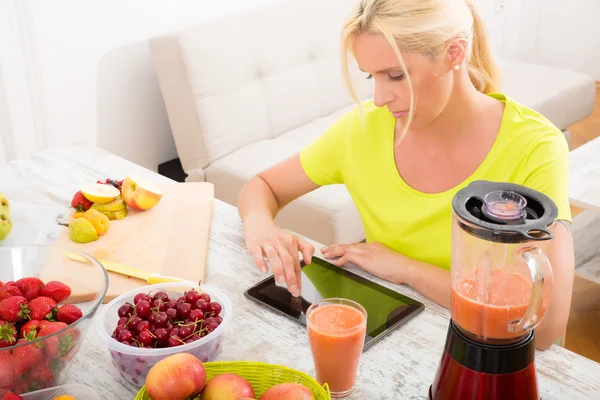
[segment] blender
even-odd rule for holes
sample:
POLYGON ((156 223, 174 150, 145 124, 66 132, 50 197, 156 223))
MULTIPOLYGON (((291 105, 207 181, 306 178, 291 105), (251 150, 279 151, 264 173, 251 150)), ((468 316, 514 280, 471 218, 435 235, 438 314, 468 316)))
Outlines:
POLYGON ((539 395, 534 362, 535 349, 534 330, 543 319, 549 303, 552 280, 551 266, 545 254, 549 241, 553 236, 551 229, 556 220, 558 211, 554 202, 544 194, 518 184, 484 181, 474 181, 456 194, 453 199, 451 282, 451 317, 442 358, 429 393, 430 400, 506 400, 539 400, 539 395))

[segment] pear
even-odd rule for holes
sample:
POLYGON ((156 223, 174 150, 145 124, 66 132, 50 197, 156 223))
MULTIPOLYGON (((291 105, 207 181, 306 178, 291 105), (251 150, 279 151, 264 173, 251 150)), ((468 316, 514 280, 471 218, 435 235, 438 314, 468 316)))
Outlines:
POLYGON ((91 222, 85 218, 76 218, 71 221, 68 226, 70 231, 69 237, 73 242, 78 243, 88 243, 94 241, 98 239, 98 234, 96 230, 91 222))
POLYGON ((10 215, 10 205, 9 201, 3 193, 0 193, 0 210, 1 208, 5 209, 10 215))
POLYGON ((10 216, 7 210, 3 208, 0 208, 0 240, 4 240, 9 234, 12 228, 12 222, 10 218, 10 216))

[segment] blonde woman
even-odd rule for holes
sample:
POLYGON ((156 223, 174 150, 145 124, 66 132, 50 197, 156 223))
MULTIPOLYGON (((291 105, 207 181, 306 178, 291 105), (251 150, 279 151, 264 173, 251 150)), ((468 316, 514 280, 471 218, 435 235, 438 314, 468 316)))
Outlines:
POLYGON ((546 349, 564 333, 570 308, 574 268, 574 250, 569 226, 571 218, 567 192, 568 148, 562 133, 545 118, 508 97, 498 93, 498 75, 484 26, 473 0, 360 0, 344 27, 342 44, 345 63, 350 53, 367 79, 374 79, 374 98, 343 116, 314 142, 299 153, 252 178, 243 189, 239 198, 239 212, 244 222, 247 247, 261 271, 267 272, 266 256, 276 278, 295 296, 301 294, 299 252, 309 261, 314 252, 313 247, 300 238, 281 229, 274 224, 275 215, 291 201, 323 185, 345 183, 361 216, 366 234, 366 243, 338 244, 322 249, 324 256, 339 266, 350 262, 383 279, 399 284, 407 284, 443 306, 450 306, 451 201, 455 193, 473 180, 481 179, 519 183, 545 193, 555 201, 559 209, 559 220, 549 253, 554 275, 550 310, 536 332, 536 348, 546 349))

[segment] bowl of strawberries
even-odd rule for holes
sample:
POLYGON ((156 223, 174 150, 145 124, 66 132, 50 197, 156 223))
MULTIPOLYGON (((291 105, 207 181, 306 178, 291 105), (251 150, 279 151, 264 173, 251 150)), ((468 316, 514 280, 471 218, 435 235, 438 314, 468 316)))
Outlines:
POLYGON ((29 246, 0 247, 0 372, 0 399, 8 390, 19 395, 63 384, 73 358, 79 349, 108 288, 108 275, 102 264, 90 255, 73 249, 56 246, 33 245, 29 246))

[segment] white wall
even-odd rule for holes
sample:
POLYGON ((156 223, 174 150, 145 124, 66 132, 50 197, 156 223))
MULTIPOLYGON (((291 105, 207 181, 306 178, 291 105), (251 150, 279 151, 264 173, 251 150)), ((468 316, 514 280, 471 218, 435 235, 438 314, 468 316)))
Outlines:
MULTIPOLYGON (((0 57, 9 109, 3 125, 9 120, 13 136, 6 140, 7 129, 2 130, 4 150, 7 159, 24 156, 34 151, 72 141, 84 142, 99 146, 156 171, 157 164, 176 157, 176 151, 146 43, 148 37, 220 17, 232 13, 237 13, 281 0, 180 0, 176 1, 148 0, 110 0, 96 1, 64 0, 1 0, 0 8, 0 57), (134 118, 126 118, 130 125, 123 125, 118 117, 125 113, 134 114, 134 118)), ((560 66, 589 73, 600 80, 600 25, 597 18, 600 13, 600 2, 596 0, 581 0, 574 2, 555 0, 478 0, 489 29, 493 48, 500 56, 560 66)), ((3 117, 0 111, 0 126, 3 117)))
POLYGON ((537 55, 539 62, 576 70, 592 75, 596 80, 600 81, 600 0, 579 0, 575 1, 553 0, 543 0, 543 6, 539 10, 538 42, 537 55))
POLYGON ((175 30, 204 21, 218 18, 231 12, 241 12, 263 4, 273 3, 278 0, 179 0, 175 2, 154 0, 114 0, 92 1, 66 0, 24 0, 31 13, 32 27, 42 85, 45 132, 49 146, 75 140, 99 145, 110 151, 154 170, 158 164, 177 156, 165 114, 159 112, 154 115, 137 115, 143 131, 133 134, 131 128, 101 118, 109 113, 129 112, 132 100, 128 93, 140 93, 133 100, 145 102, 149 109, 160 109, 162 102, 149 58, 146 40, 150 36, 175 30))

